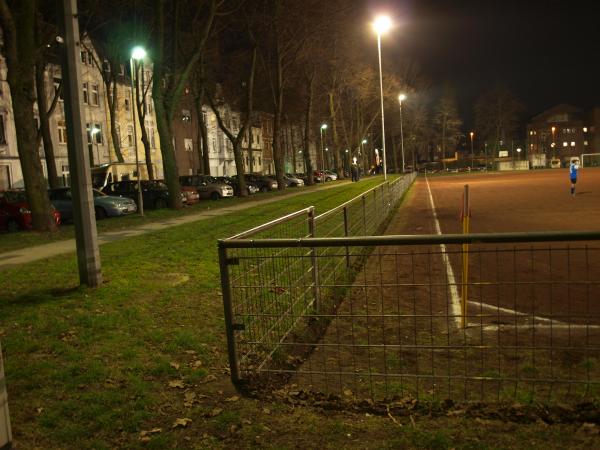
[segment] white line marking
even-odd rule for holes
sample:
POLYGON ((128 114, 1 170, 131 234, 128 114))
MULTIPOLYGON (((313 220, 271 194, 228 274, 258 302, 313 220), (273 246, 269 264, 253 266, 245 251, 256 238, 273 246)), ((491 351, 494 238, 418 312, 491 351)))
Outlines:
POLYGON ((481 324, 469 323, 468 328, 476 327, 480 327, 485 331, 499 331, 497 330, 532 329, 539 330, 543 329, 558 330, 563 330, 567 329, 571 331, 583 330, 600 329, 600 325, 571 324, 566 323, 560 324, 536 324, 532 325, 528 324, 517 325, 513 324, 491 325, 485 325, 481 327, 481 324))
MULTIPOLYGON (((529 314, 510 309, 496 306, 488 304, 469 300, 468 303, 474 305, 484 308, 490 309, 508 314, 512 314, 520 316, 529 316, 529 314)), ((531 318, 535 320, 542 321, 552 322, 555 324, 566 324, 568 323, 540 316, 531 316, 531 318)))
MULTIPOLYGON (((456 285, 454 273, 447 254, 445 244, 440 244, 443 260, 446 265, 448 282, 451 296, 451 302, 452 314, 459 328, 461 325, 461 313, 462 315, 460 297, 456 285)), ((434 219, 436 231, 438 235, 442 234, 437 215, 429 183, 427 177, 425 176, 429 197, 434 219)))

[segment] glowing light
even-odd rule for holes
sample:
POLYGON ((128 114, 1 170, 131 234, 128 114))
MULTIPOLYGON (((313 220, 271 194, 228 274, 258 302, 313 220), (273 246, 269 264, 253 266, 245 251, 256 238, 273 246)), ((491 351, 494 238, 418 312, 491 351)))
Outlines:
POLYGON ((380 16, 375 19, 375 20, 373 24, 373 27, 377 34, 382 35, 380 34, 384 34, 391 29, 392 25, 392 24, 391 20, 389 16, 380 16))
POLYGON ((137 46, 132 49, 131 57, 136 60, 141 60, 145 58, 146 56, 146 51, 143 47, 139 46, 137 46))
POLYGON ((399 101, 401 102, 405 100, 407 98, 405 94, 404 95, 403 93, 399 95, 399 101))

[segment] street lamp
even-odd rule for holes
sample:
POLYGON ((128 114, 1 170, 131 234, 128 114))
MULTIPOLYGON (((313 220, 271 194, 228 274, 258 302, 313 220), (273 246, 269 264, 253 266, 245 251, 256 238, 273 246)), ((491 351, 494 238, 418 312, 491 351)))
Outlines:
POLYGON ((473 169, 474 163, 474 151, 473 146, 474 132, 472 131, 468 134, 470 135, 471 149, 471 169, 473 169))
MULTIPOLYGON (((398 98, 399 98, 400 116, 400 120, 401 142, 402 164, 402 173, 406 172, 405 171, 405 158, 403 142, 403 132, 402 111, 402 101, 406 99, 406 95, 404 94, 400 94, 398 98)), ((413 164, 414 166, 414 162, 413 160, 413 164)))
POLYGON ((135 116, 134 111, 137 106, 134 95, 136 79, 135 81, 136 72, 135 67, 135 62, 142 60, 146 57, 146 52, 144 48, 140 46, 137 46, 132 49, 130 61, 131 75, 131 102, 132 108, 131 108, 133 128, 134 138, 134 145, 136 166, 137 178, 138 200, 138 210, 140 215, 144 216, 143 199, 141 185, 140 169, 139 160, 135 116))
POLYGON ((552 149, 552 157, 554 160, 555 154, 555 133, 556 127, 554 126, 551 127, 552 139, 551 147, 552 149))
POLYGON ((327 129, 328 125, 325 123, 323 123, 320 128, 321 147, 322 165, 321 169, 323 180, 324 181, 324 170, 325 165, 324 160, 324 155, 323 136, 323 132, 327 129))
POLYGON ((100 129, 94 126, 90 131, 92 141, 92 145, 93 145, 95 140, 96 148, 96 156, 97 164, 100 165, 99 148, 99 144, 97 139, 96 134, 100 132, 100 129))
POLYGON ((516 149, 516 150, 518 154, 518 159, 520 162, 520 154, 522 150, 520 147, 516 149))
POLYGON ((389 31, 392 25, 391 20, 388 16, 378 16, 373 25, 374 29, 377 34, 378 53, 379 65, 380 90, 381 110, 382 138, 383 164, 384 176, 384 180, 387 180, 387 171, 386 156, 387 154, 385 146, 385 136, 384 113, 383 90, 382 70, 381 55, 381 35, 389 31))

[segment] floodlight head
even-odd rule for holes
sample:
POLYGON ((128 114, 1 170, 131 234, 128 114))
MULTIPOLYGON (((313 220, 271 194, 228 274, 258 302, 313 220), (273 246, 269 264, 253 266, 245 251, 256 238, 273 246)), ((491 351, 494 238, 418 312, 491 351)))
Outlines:
POLYGON ((131 57, 136 60, 141 60, 145 58, 146 56, 146 51, 142 46, 137 46, 133 48, 131 53, 131 57))
POLYGON ((367 143, 367 139, 363 139, 362 142, 362 144, 366 144, 367 143))
POLYGON ((406 95, 402 93, 402 94, 399 95, 399 99, 400 101, 404 101, 406 99, 406 95))
POLYGON ((388 16, 383 15, 376 18, 373 24, 374 29, 378 35, 384 34, 391 29, 392 24, 391 20, 389 16, 388 16))
POLYGON ((324 122, 321 126, 321 127, 322 130, 326 130, 328 127, 329 126, 325 123, 324 122))

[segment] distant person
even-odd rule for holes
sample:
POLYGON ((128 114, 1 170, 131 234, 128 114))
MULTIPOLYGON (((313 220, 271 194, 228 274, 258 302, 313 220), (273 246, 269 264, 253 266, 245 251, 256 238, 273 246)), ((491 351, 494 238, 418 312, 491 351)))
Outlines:
POLYGON ((575 188, 577 181, 578 172, 579 168, 579 160, 577 159, 573 159, 570 164, 569 172, 571 184, 571 195, 574 196, 576 195, 575 188))
POLYGON ((352 163, 351 170, 352 182, 357 182, 358 180, 358 166, 354 163, 353 165, 352 163))

